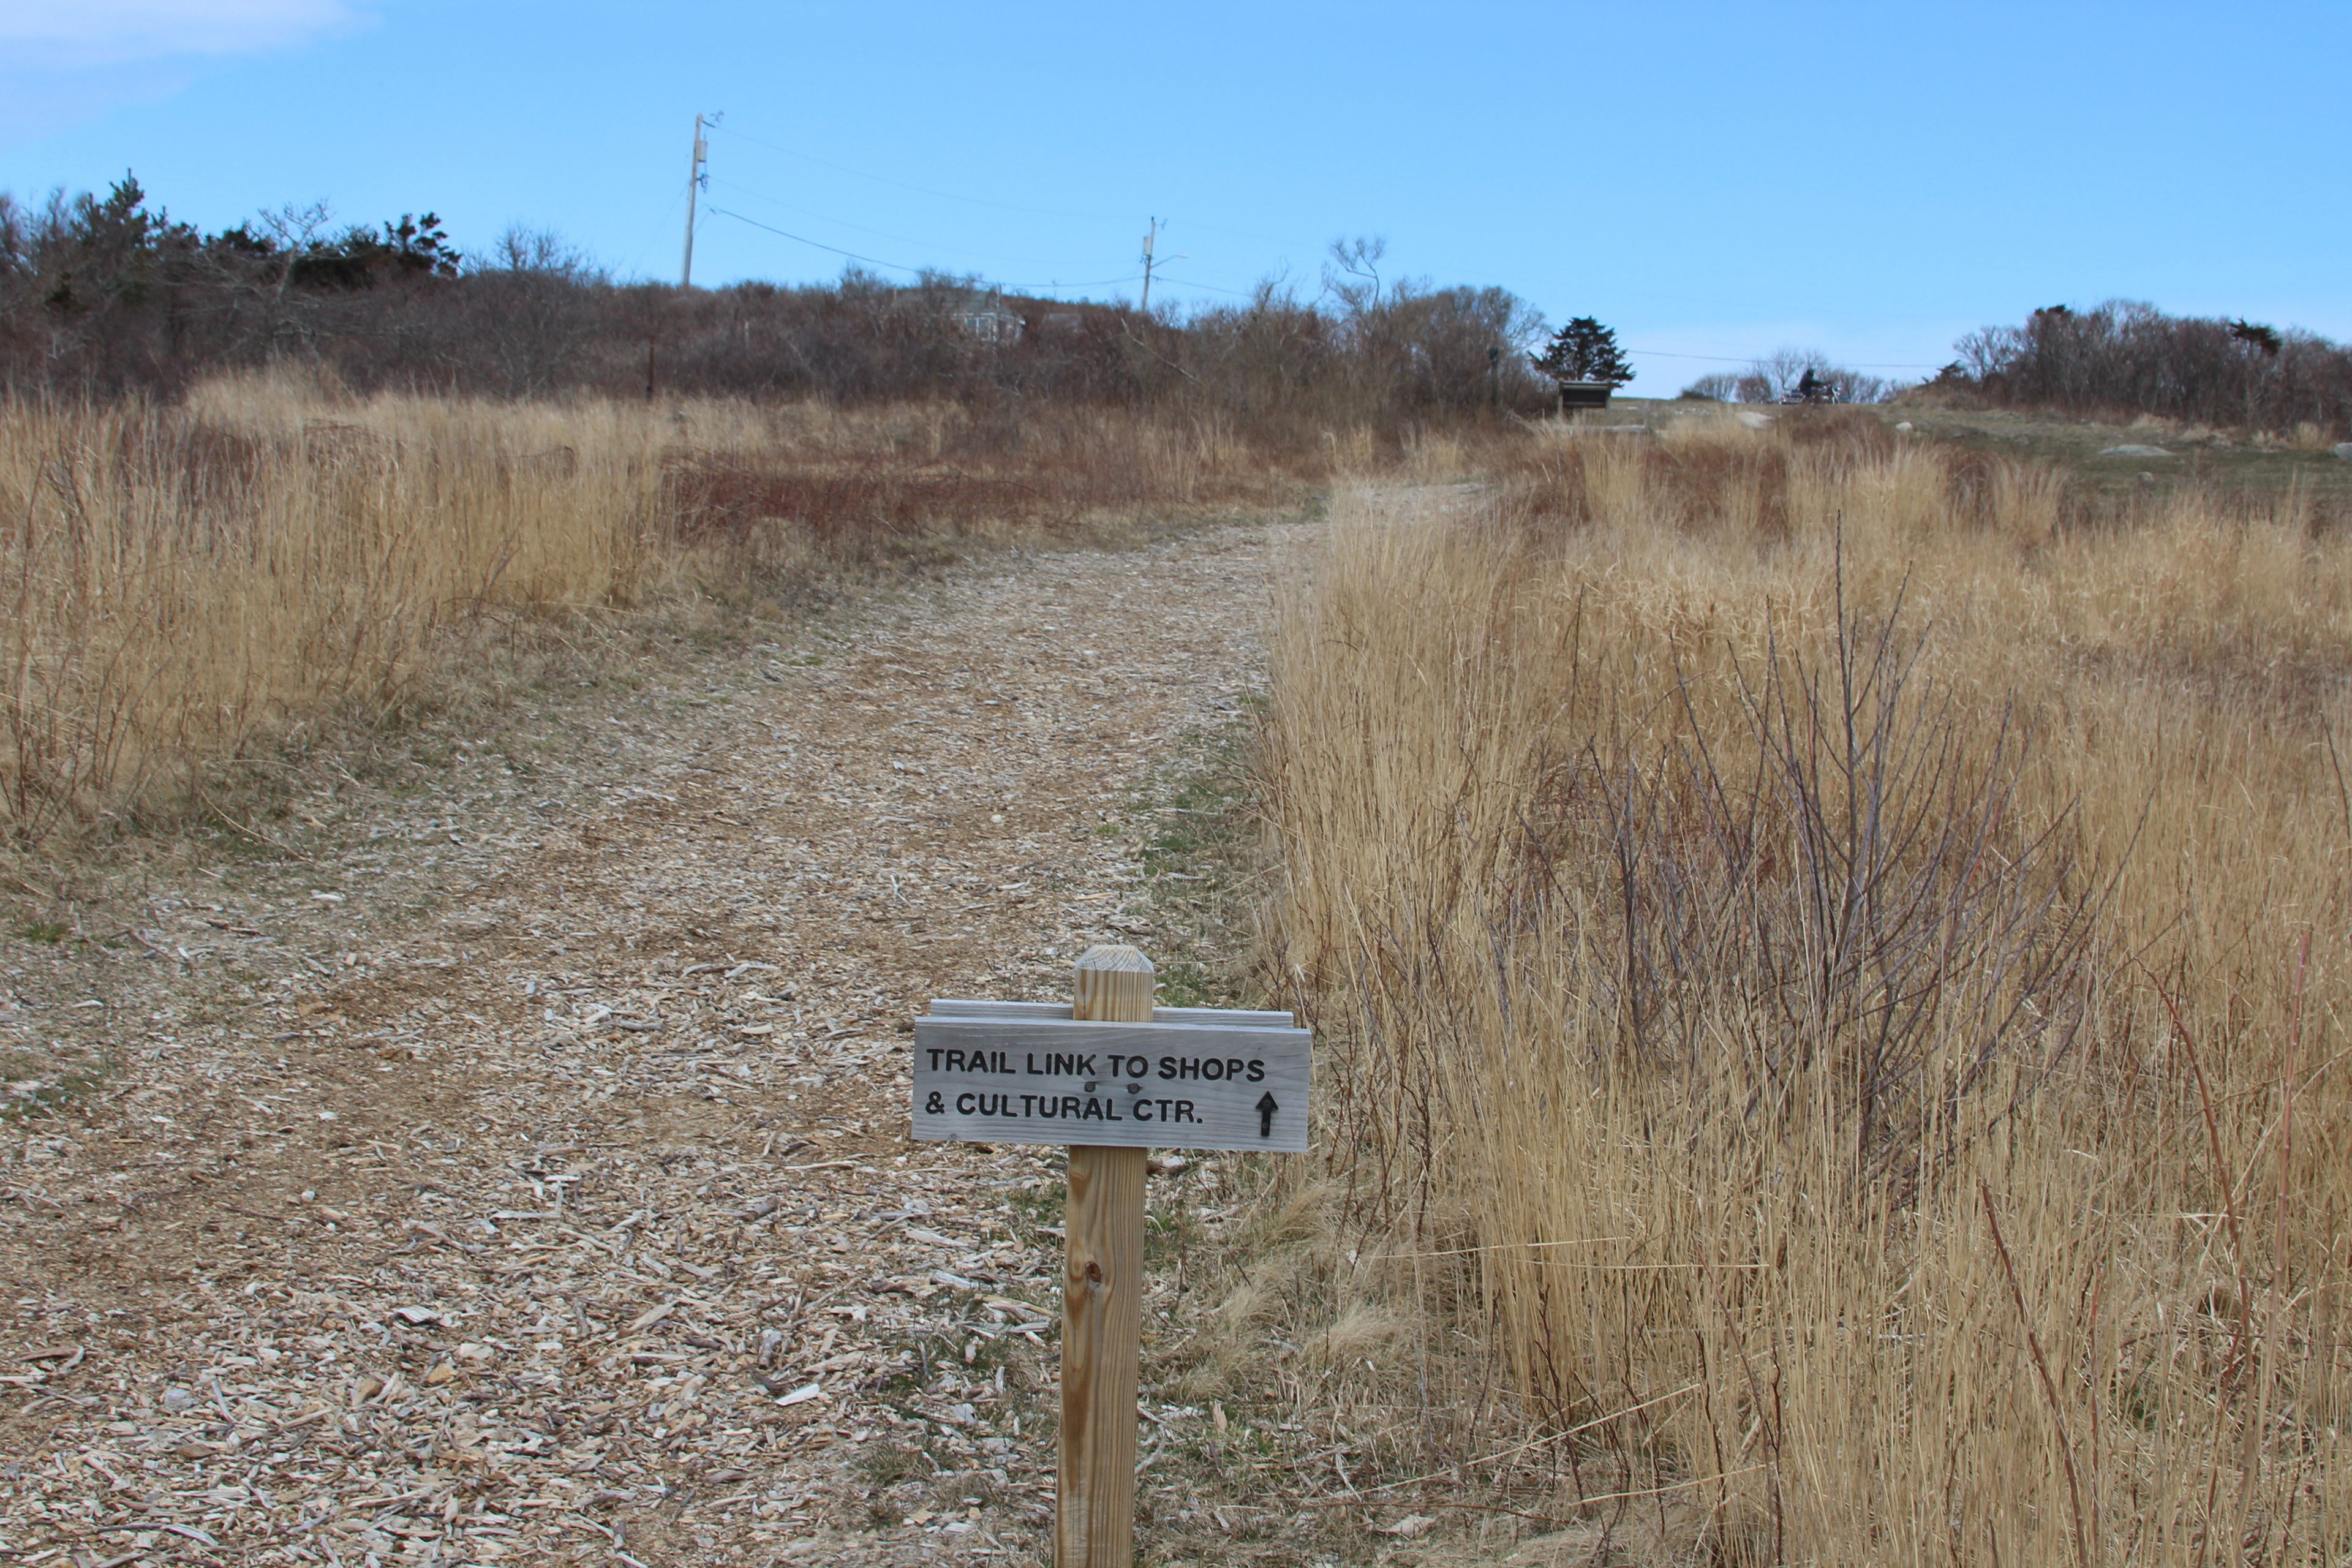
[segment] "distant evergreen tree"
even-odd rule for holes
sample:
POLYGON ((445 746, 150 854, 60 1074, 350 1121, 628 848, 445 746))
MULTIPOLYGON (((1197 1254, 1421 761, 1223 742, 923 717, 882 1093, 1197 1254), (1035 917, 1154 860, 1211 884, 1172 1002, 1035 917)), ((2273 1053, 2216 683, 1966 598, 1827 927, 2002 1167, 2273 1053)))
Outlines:
POLYGON ((2228 325, 2231 338, 2257 349, 2267 356, 2275 357, 2282 352, 2284 345, 2282 335, 2273 327, 2254 323, 2242 318, 2231 321, 2228 325))
POLYGON ((459 273, 464 257, 451 246, 436 215, 429 212, 420 218, 404 213, 397 223, 384 222, 381 235, 364 226, 355 226, 333 241, 312 244, 289 258, 290 282, 300 287, 351 289, 373 287, 380 279, 453 278, 459 273))
POLYGON ((1559 382, 1599 382, 1614 388, 1633 380, 1635 374, 1618 345, 1613 331, 1589 316, 1571 319, 1553 335, 1542 353, 1531 357, 1536 369, 1559 382))

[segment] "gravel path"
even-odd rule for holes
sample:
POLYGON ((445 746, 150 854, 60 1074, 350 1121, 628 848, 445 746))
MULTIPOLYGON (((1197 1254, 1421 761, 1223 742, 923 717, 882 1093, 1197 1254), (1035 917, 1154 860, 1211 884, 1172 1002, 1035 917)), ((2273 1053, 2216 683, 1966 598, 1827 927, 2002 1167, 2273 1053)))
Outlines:
POLYGON ((0 1558, 68 1563, 907 1563, 1037 1559, 1053 1479, 1034 1416, 1049 1405, 1058 1184, 1041 1152, 910 1145, 904 1137, 905 1023, 931 994, 1066 997, 1071 957, 1091 940, 1151 940, 1135 915, 1134 791, 1255 685, 1271 554, 1286 531, 1251 525, 1192 534, 1131 552, 997 558, 813 625, 803 639, 658 673, 633 692, 578 700, 522 751, 453 744, 446 787, 410 800, 329 789, 302 809, 341 849, 159 872, 123 927, 53 945, 11 938, 0 1041, 26 1073, 0 1131, 0 1274, 15 1315, 0 1342, 0 1558), (106 1073, 54 1110, 26 1111, 79 1050, 106 1056, 106 1073))

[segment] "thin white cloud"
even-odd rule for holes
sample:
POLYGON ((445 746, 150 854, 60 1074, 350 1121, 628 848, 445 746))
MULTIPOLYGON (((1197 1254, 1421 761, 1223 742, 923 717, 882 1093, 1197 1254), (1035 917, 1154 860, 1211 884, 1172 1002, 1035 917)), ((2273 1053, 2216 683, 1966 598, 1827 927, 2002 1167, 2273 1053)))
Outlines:
POLYGON ((239 55, 279 48, 340 31, 367 19, 349 0, 8 0, 0 5, 0 48, 16 55, 16 64, 67 68, 176 57, 239 55))

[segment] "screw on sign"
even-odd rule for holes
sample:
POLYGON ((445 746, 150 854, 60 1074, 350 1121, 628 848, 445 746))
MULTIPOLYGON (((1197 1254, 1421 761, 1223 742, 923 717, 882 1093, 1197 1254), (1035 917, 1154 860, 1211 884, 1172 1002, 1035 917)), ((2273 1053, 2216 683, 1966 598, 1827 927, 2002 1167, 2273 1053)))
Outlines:
POLYGON ((1073 1005, 937 1000, 915 1026, 912 1118, 916 1139, 1068 1146, 1061 1433, 1055 1562, 1057 1568, 1128 1568, 1132 1562, 1145 1154, 1148 1147, 1297 1152, 1306 1150, 1311 1036, 1286 1013, 1152 1006, 1153 966, 1133 947, 1097 945, 1077 959, 1073 1005))

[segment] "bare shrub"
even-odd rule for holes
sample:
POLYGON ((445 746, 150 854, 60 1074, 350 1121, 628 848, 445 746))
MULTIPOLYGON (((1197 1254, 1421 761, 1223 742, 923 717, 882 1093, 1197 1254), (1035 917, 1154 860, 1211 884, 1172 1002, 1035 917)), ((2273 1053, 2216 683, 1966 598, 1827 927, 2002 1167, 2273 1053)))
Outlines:
POLYGON ((1987 327, 1960 340, 1958 359, 1938 384, 1965 389, 2001 405, 2050 408, 2092 416, 2128 417, 2137 415, 2260 432, 2287 432, 2306 426, 2338 439, 2352 435, 2352 349, 2304 331, 2279 331, 2242 321, 2170 316, 2146 303, 2115 300, 2081 311, 2062 305, 2035 311, 2021 327, 1987 327))
POLYGON ((593 290, 609 286, 609 279, 579 250, 553 232, 510 226, 497 240, 488 265, 476 269, 461 304, 472 325, 474 342, 495 368, 497 379, 489 389, 509 397, 541 396, 572 384, 602 326, 593 307, 593 290))
POLYGON ((2071 845, 2071 810, 2032 832, 2020 829, 2015 798, 2024 747, 2007 713, 1977 714, 1919 673, 1925 645, 1901 632, 1896 610, 1876 618, 1841 610, 1823 668, 1769 637, 1758 668, 1729 663, 1739 725, 1710 735, 1688 676, 1678 677, 1672 708, 1635 745, 1622 714, 1604 714, 1579 753, 1557 764, 1541 795, 1515 906, 1540 917, 1580 837, 1604 836, 1615 873, 1614 900, 1593 901, 1609 919, 1589 937, 1615 953, 1596 997, 1618 1018, 1622 1065, 1722 1077, 1715 1090, 1771 1142, 1822 1113, 1847 1128, 1847 1169, 1857 1191, 1886 1184, 1897 1198, 1915 1191, 1927 1162, 1952 1160, 1964 1128, 1979 1133, 1990 1123, 1960 1114, 1960 1101, 1998 1077, 2012 1103, 2061 1063, 2083 1020, 2089 907, 2071 845), (1721 1009, 1751 1020, 1728 1054, 1708 1027, 1721 1009))
POLYGON ((1279 867, 1271 964, 1323 1033, 1331 1178, 1349 1204, 1361 1291, 1424 1322, 1421 1399, 1447 1500, 1471 1461, 1511 1453, 1549 1462, 1507 1506, 1614 1533, 1629 1496, 1691 1503, 1654 1548, 1661 1562, 1738 1550, 1759 1561, 2324 1562, 2352 1497, 2340 1421, 2352 1392, 2344 1236, 2352 1204, 2327 1128, 2352 1112, 2338 1055, 2352 980, 2336 710, 2352 687, 2352 549, 2286 502, 2225 512, 2193 492, 2095 529, 2053 522, 2039 468, 1990 465, 1958 486, 1944 455, 1800 416, 1761 434, 1696 419, 1650 442, 1533 446, 1482 508, 1431 493, 1350 492, 1284 600, 1261 768, 1279 867))
POLYGON ((1896 389, 1893 384, 1834 363, 1818 351, 1786 346, 1753 363, 1748 371, 1731 380, 1738 401, 1748 403, 1793 404, 1849 404, 1885 402, 1896 389))
POLYGON ((430 218, 338 229, 322 207, 290 209, 212 234, 170 219, 129 178, 110 192, 28 206, 0 195, 0 386, 85 395, 177 395, 207 376, 297 361, 322 366, 353 390, 519 397, 575 392, 610 396, 727 396, 873 405, 950 399, 1001 405, 1118 408, 1223 422, 1261 446, 1311 453, 1329 433, 1370 424, 1391 443, 1413 423, 1489 419, 1541 407, 1545 395, 1525 357, 1542 331, 1541 316, 1510 292, 1385 275, 1375 241, 1337 247, 1323 290, 1309 297, 1271 281, 1243 302, 1185 312, 1027 297, 975 277, 929 274, 900 285, 853 267, 833 284, 794 288, 752 282, 713 290, 614 282, 557 236, 511 228, 483 256, 459 258, 430 218))

